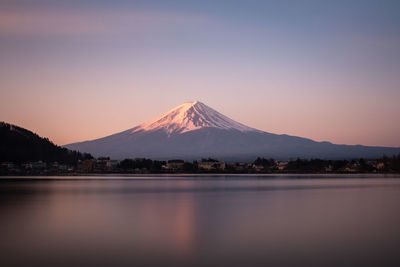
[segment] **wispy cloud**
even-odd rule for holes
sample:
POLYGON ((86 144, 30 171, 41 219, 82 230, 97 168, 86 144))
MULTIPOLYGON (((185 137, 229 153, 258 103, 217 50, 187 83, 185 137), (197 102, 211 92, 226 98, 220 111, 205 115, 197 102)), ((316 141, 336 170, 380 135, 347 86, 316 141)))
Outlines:
POLYGON ((208 23, 208 19, 200 16, 166 12, 160 12, 129 10, 89 10, 81 11, 70 10, 55 9, 46 11, 32 10, 26 10, 0 11, 0 35, 10 35, 14 36, 27 35, 65 35, 69 36, 74 35, 102 35, 127 34, 144 31, 164 29, 170 27, 175 27, 208 23))

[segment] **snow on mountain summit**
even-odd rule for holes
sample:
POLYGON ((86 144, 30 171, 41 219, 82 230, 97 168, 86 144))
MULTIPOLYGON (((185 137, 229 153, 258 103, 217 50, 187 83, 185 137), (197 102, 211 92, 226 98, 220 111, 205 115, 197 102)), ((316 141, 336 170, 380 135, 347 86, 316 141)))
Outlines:
POLYGON ((142 131, 165 130, 168 134, 175 133, 182 133, 195 130, 206 127, 210 127, 229 130, 235 129, 242 132, 253 131, 259 131, 255 129, 248 127, 229 118, 204 104, 198 101, 187 102, 178 106, 161 116, 153 120, 144 123, 132 129, 132 133, 142 131))

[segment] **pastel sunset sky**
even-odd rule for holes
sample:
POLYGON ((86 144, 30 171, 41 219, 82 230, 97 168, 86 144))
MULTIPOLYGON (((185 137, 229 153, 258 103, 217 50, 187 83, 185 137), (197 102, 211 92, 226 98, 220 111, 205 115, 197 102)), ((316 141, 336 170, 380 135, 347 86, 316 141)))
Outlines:
POLYGON ((0 120, 24 127, 50 139, 59 145, 106 136, 132 127, 158 116, 184 102, 198 100, 239 122, 258 129, 279 134, 283 133, 342 144, 356 144, 390 146, 400 146, 400 1, 380 0, 341 0, 331 1, 305 0, 257 1, 253 0, 211 1, 121 1, 91 1, 1 0, 0 5, 0 120))

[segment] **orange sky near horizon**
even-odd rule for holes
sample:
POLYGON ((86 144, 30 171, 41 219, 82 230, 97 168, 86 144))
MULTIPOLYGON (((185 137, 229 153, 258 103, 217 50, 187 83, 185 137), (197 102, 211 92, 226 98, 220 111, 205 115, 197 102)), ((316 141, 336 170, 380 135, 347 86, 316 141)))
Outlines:
POLYGON ((356 144, 400 147, 400 13, 400 4, 372 1, 361 5, 355 1, 344 5, 337 3, 305 3, 292 2, 291 6, 275 1, 256 2, 233 1, 228 5, 217 2, 167 4, 162 1, 135 1, 128 3, 121 1, 99 1, 96 5, 86 1, 73 1, 67 4, 60 1, 6 1, 0 3, 0 120, 26 128, 61 145, 99 138, 131 128, 152 119, 185 102, 198 100, 227 116, 248 126, 272 133, 293 135, 340 144, 356 144))

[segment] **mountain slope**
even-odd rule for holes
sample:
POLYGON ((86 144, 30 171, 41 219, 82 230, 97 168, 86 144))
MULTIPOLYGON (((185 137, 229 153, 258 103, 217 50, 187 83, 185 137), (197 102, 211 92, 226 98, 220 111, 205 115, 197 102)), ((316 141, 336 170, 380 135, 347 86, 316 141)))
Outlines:
POLYGON ((160 117, 120 133, 95 140, 71 144, 65 147, 91 153, 97 156, 107 156, 118 159, 140 157, 148 157, 156 159, 169 159, 173 158, 196 159, 203 157, 214 157, 226 160, 254 160, 256 156, 270 157, 282 159, 301 157, 308 158, 349 158, 364 157, 368 158, 379 157, 384 154, 389 155, 400 153, 400 148, 395 148, 337 145, 326 142, 316 142, 309 139, 285 135, 272 134, 248 127, 225 116, 200 102, 196 101, 183 104, 173 109, 160 117))
POLYGON ((28 130, 14 125, 3 122, 0 122, 0 162, 8 161, 15 162, 38 161, 40 160, 45 161, 52 162, 56 161, 62 163, 74 163, 79 159, 91 158, 91 155, 81 153, 57 146, 46 138, 43 138, 28 130))

